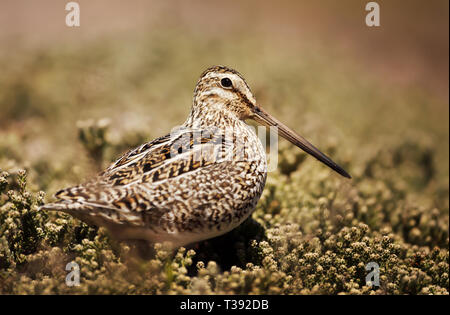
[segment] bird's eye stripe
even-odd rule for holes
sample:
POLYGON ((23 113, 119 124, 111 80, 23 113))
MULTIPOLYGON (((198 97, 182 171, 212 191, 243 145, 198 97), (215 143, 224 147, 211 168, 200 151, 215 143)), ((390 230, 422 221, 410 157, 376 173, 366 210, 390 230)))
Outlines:
POLYGON ((232 81, 228 78, 223 78, 221 81, 221 85, 224 87, 229 88, 227 87, 232 87, 232 81))

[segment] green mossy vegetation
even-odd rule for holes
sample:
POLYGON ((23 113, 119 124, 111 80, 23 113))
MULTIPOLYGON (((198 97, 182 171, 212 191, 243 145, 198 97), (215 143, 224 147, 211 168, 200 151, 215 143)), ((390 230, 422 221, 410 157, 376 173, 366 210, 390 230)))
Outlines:
POLYGON ((99 40, 82 46, 53 47, 0 56, 0 103, 0 294, 449 294, 449 274, 448 104, 415 87, 392 87, 372 76, 343 56, 332 55, 323 47, 293 48, 283 52, 237 35, 226 47, 218 41, 155 32, 144 38, 132 37, 99 40), (154 258, 141 259, 136 245, 114 241, 103 228, 92 227, 63 213, 37 211, 58 189, 84 181, 130 148, 168 132, 174 126, 183 122, 189 110, 193 87, 203 68, 219 63, 234 67, 243 73, 260 103, 278 118, 304 135, 354 175, 351 181, 343 179, 282 139, 279 144, 278 168, 269 174, 264 192, 252 217, 235 230, 223 236, 171 252, 164 244, 156 244, 154 258), (67 287, 65 266, 73 260, 81 267, 81 286, 67 287), (367 286, 365 265, 374 261, 380 266, 380 286, 367 286), (264 53, 249 56, 250 50, 264 53))

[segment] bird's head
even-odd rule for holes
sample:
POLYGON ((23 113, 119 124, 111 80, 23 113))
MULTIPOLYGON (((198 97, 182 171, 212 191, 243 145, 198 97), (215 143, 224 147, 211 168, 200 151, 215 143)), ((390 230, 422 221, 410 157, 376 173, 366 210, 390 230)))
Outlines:
POLYGON ((311 143, 279 121, 268 113, 257 103, 255 98, 248 85, 242 75, 233 69, 223 66, 215 66, 209 68, 203 72, 195 88, 193 106, 189 119, 191 126, 214 125, 219 122, 223 124, 235 120, 244 120, 251 119, 259 123, 268 127, 275 127, 281 136, 331 168, 344 177, 351 178, 351 176, 341 167, 315 147, 311 143))
POLYGON ((222 66, 214 66, 203 72, 196 86, 194 93, 194 103, 193 110, 199 111, 199 116, 214 115, 225 115, 232 119, 237 119, 244 120, 249 118, 252 114, 252 110, 256 105, 256 101, 248 85, 243 77, 235 70, 222 66))

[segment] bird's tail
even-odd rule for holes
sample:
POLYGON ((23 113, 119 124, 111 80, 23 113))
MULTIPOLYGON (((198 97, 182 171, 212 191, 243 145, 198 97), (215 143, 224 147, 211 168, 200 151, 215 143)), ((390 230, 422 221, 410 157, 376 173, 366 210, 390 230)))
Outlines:
POLYGON ((71 215, 89 224, 98 225, 115 223, 119 224, 126 223, 129 225, 134 225, 139 226, 143 224, 140 215, 132 212, 124 211, 120 209, 109 208, 101 205, 81 201, 67 200, 59 200, 55 202, 46 204, 40 207, 39 210, 61 211, 71 215))
POLYGON ((102 215, 104 213, 97 211, 95 211, 94 207, 84 204, 80 202, 69 200, 60 200, 53 203, 49 203, 42 206, 37 210, 59 211, 64 212, 90 225, 97 225, 95 226, 101 225, 97 217, 102 215))
POLYGON ((71 212, 75 210, 80 210, 78 209, 82 208, 82 204, 80 203, 67 200, 61 200, 61 201, 53 203, 49 203, 42 206, 38 208, 39 212, 41 210, 60 211, 67 212, 71 212))

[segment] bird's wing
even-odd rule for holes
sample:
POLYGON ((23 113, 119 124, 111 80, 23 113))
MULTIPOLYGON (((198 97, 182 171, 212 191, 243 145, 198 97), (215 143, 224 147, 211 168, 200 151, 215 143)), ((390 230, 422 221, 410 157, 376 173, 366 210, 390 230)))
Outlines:
POLYGON ((159 138, 127 152, 113 164, 91 181, 80 185, 60 190, 55 195, 58 201, 43 208, 48 209, 53 207, 57 210, 61 210, 65 207, 70 208, 72 214, 74 210, 74 202, 80 209, 85 205, 87 209, 97 208, 111 211, 141 211, 159 207, 152 204, 152 196, 161 194, 159 187, 169 180, 173 181, 182 177, 186 177, 209 166, 218 165, 229 165, 225 164, 226 155, 232 145, 221 133, 204 130, 181 129, 177 132, 159 138))
POLYGON ((98 181, 114 186, 124 186, 128 187, 134 183, 150 183, 176 177, 194 171, 199 168, 212 164, 224 159, 226 153, 231 146, 230 141, 227 141, 222 133, 208 130, 181 129, 172 134, 164 136, 130 151, 124 155, 103 172, 99 175, 98 181))

